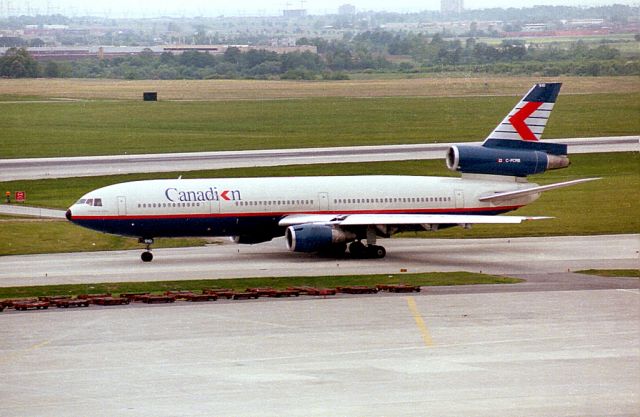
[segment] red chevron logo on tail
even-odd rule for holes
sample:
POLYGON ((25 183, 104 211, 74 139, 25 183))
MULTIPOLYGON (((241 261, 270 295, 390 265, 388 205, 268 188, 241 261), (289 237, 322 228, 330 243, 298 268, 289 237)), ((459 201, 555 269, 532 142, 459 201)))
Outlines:
POLYGON ((519 111, 509 118, 509 121, 523 140, 528 141, 537 141, 538 139, 526 123, 526 119, 538 109, 543 103, 541 102, 526 102, 525 106, 522 107, 519 111))

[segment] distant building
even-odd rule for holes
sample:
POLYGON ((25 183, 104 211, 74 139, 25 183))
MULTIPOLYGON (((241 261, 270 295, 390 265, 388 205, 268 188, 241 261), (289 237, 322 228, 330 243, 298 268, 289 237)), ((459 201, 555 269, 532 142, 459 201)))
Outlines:
POLYGON ((284 10, 283 11, 283 17, 290 18, 299 18, 304 17, 308 14, 306 9, 286 9, 284 10))
POLYGON ((530 24, 525 24, 522 28, 523 33, 524 32, 543 32, 547 30, 548 29, 547 24, 541 23, 528 23, 530 24))
POLYGON ((463 0, 441 0, 441 13, 446 15, 455 14, 459 14, 463 12, 464 8, 463 0))
POLYGON ((354 5, 348 4, 343 4, 345 5, 341 5, 338 9, 338 14, 341 15, 352 16, 356 14, 356 8, 354 5))
POLYGON ((604 19, 572 19, 568 21, 560 21, 567 26, 574 27, 600 27, 604 26, 604 19))

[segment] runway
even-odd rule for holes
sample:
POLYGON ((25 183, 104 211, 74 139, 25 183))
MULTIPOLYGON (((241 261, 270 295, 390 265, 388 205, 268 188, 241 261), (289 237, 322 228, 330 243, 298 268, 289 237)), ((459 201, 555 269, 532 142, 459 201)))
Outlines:
POLYGON ((432 294, 359 297, 344 299, 304 299, 274 301, 141 306, 0 314, 0 373, 6 383, 0 385, 3 416, 47 415, 64 416, 212 416, 365 416, 374 415, 405 416, 427 415, 448 416, 635 416, 640 407, 639 290, 601 290, 437 295, 432 294))
MULTIPOLYGON (((292 165, 316 163, 334 163, 436 159, 444 159, 445 152, 453 144, 449 143, 431 144, 319 148, 213 152, 131 155, 49 158, 0 159, 0 181, 7 181, 33 179, 111 175, 119 174, 149 172, 172 172, 262 166, 292 165)), ((548 142, 569 144, 569 153, 620 152, 639 151, 640 136, 576 138, 544 140, 548 142)))
POLYGON ((141 251, 127 251, 9 256, 0 257, 0 286, 39 285, 77 283, 253 277, 399 273, 403 268, 410 272, 449 271, 466 271, 508 275, 563 273, 588 268, 613 269, 630 269, 639 268, 640 234, 628 235, 611 235, 476 239, 386 239, 379 242, 387 248, 387 256, 381 260, 332 259, 309 254, 287 252, 283 238, 257 245, 221 244, 195 248, 156 249, 153 263, 143 263, 139 257, 141 251))

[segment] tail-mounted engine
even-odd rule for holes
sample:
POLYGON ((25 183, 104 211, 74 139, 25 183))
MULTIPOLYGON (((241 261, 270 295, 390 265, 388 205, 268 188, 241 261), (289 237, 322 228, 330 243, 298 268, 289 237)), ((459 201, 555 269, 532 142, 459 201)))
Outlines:
POLYGON ((567 145, 541 142, 532 142, 490 139, 482 145, 455 145, 450 147, 446 156, 447 167, 451 170, 466 173, 484 174, 523 177, 529 175, 541 173, 547 170, 564 168, 569 166, 570 162, 567 156, 567 145))

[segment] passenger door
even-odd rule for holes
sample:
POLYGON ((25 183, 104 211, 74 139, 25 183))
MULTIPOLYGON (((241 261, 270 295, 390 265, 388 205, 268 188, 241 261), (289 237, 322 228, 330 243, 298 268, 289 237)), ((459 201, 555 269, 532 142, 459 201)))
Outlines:
POLYGON ((126 200, 125 196, 119 196, 117 197, 118 207, 118 214, 119 216, 123 216, 127 214, 126 204, 126 200))
POLYGON ((455 208, 464 208, 464 194, 463 190, 455 190, 455 208))
POLYGON ((318 192, 318 207, 320 211, 328 211, 329 209, 329 200, 328 193, 324 192, 320 192, 319 194, 318 192))

